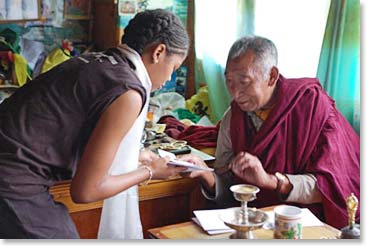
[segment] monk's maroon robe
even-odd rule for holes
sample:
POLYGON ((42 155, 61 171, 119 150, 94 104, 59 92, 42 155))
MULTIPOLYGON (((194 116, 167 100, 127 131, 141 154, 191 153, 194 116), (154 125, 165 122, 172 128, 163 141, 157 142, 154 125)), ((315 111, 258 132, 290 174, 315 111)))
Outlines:
MULTIPOLYGON (((360 199, 360 139, 348 122, 336 108, 335 103, 322 89, 318 80, 311 78, 289 79, 279 76, 277 92, 277 100, 272 110, 257 133, 248 114, 242 111, 234 101, 231 105, 232 114, 230 131, 233 150, 235 154, 245 150, 260 159, 265 170, 269 173, 281 172, 287 174, 313 174, 317 179, 317 185, 322 195, 322 204, 312 204, 308 205, 296 204, 298 206, 307 207, 326 223, 338 228, 342 228, 348 224, 348 216, 345 202, 345 198, 353 192, 360 199)), ((261 207, 284 203, 279 200, 275 191, 262 189, 253 205, 261 207)), ((359 223, 359 208, 356 218, 359 223)))

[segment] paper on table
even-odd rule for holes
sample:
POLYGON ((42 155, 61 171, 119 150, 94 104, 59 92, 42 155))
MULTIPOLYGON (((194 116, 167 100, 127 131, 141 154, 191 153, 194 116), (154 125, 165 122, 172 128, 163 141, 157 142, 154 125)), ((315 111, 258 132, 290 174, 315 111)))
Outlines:
POLYGON ((188 167, 186 171, 185 169, 185 172, 198 171, 198 170, 205 171, 214 171, 214 169, 205 167, 198 166, 196 165, 185 161, 177 160, 175 154, 159 149, 158 148, 158 152, 161 157, 166 157, 166 156, 170 158, 170 160, 167 164, 179 166, 188 167))
MULTIPOLYGON (((318 226, 322 226, 325 224, 317 218, 310 210, 306 208, 302 208, 302 225, 303 227, 318 226)), ((269 217, 268 223, 274 223, 274 211, 268 211, 266 212, 269 217)))
MULTIPOLYGON (((196 210, 192 212, 196 215, 197 222, 193 219, 196 223, 202 227, 208 234, 217 234, 225 232, 230 232, 234 230, 225 225, 223 221, 219 217, 220 214, 227 211, 227 209, 214 209, 212 210, 196 210)), ((302 208, 303 213, 303 217, 302 224, 304 227, 315 226, 322 226, 325 224, 317 218, 310 210, 306 208, 302 208)), ((274 211, 265 211, 269 218, 268 221, 264 225, 264 229, 273 229, 274 225, 274 211)))
MULTIPOLYGON (((216 230, 218 229, 212 230, 206 230, 206 232, 210 235, 220 234, 229 232, 233 232, 236 230, 232 229, 228 228, 230 229, 220 229, 216 230)), ((203 226, 201 225, 199 220, 197 219, 199 218, 193 217, 192 220, 201 227, 203 226)))
POLYGON ((200 223, 201 227, 206 231, 221 230, 230 230, 230 228, 224 224, 224 223, 219 217, 219 215, 224 211, 228 211, 225 209, 214 209, 212 210, 197 210, 193 211, 193 212, 200 223))

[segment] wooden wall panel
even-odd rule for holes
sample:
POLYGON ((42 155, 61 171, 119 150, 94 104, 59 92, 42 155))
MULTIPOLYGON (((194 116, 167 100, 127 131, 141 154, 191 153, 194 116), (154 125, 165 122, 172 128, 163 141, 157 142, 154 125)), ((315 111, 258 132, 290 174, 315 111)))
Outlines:
MULTIPOLYGON (((189 221, 193 215, 192 211, 196 209, 202 209, 206 208, 208 203, 201 194, 198 181, 194 179, 184 178, 177 177, 166 181, 161 181, 153 180, 148 186, 139 186, 139 206, 144 235, 145 238, 148 238, 147 230, 153 228, 180 222, 189 221)), ((85 204, 75 204, 72 200, 70 194, 70 182, 66 181, 57 184, 50 189, 50 191, 56 201, 65 203, 82 239, 90 239, 97 238, 97 234, 100 220, 101 209, 103 205, 103 201, 85 204)))
POLYGON ((194 26, 195 21, 194 16, 194 0, 188 0, 188 7, 187 26, 187 30, 191 41, 190 48, 187 59, 186 58, 185 65, 187 66, 188 70, 187 79, 186 98, 188 99, 193 95, 196 93, 195 84, 195 46, 194 37, 195 39, 194 26))
POLYGON ((119 34, 116 21, 117 11, 117 2, 109 0, 111 1, 94 0, 93 3, 93 10, 92 37, 95 48, 99 50, 103 50, 108 48, 115 47, 118 43, 118 34, 119 34))

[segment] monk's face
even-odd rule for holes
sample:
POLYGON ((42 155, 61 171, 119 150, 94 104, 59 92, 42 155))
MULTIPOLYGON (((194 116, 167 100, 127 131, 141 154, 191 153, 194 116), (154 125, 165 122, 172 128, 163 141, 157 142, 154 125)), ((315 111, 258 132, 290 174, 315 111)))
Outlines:
POLYGON ((255 57, 254 53, 250 51, 238 57, 227 62, 225 74, 227 87, 234 101, 238 104, 242 111, 250 112, 259 110, 265 107, 270 100, 274 88, 273 84, 269 83, 270 76, 264 76, 264 73, 260 67, 255 61, 255 57))

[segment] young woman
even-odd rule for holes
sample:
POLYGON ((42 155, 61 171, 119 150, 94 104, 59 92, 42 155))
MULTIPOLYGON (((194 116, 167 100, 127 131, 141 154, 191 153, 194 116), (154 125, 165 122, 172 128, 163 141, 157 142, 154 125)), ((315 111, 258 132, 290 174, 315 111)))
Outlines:
POLYGON ((103 238, 142 238, 138 206, 137 184, 153 179, 165 179, 180 172, 185 169, 166 165, 168 160, 145 152, 139 160, 139 144, 145 121, 150 92, 160 87, 168 80, 173 71, 179 67, 187 56, 189 40, 186 30, 177 17, 168 11, 157 9, 139 13, 131 20, 125 30, 121 46, 99 53, 92 53, 72 59, 41 75, 18 90, 0 105, 0 238, 80 238, 64 204, 54 201, 48 190, 56 181, 71 179, 71 196, 76 203, 87 203, 105 199, 99 235, 103 238), (134 229, 124 225, 126 218, 137 223, 134 229))

